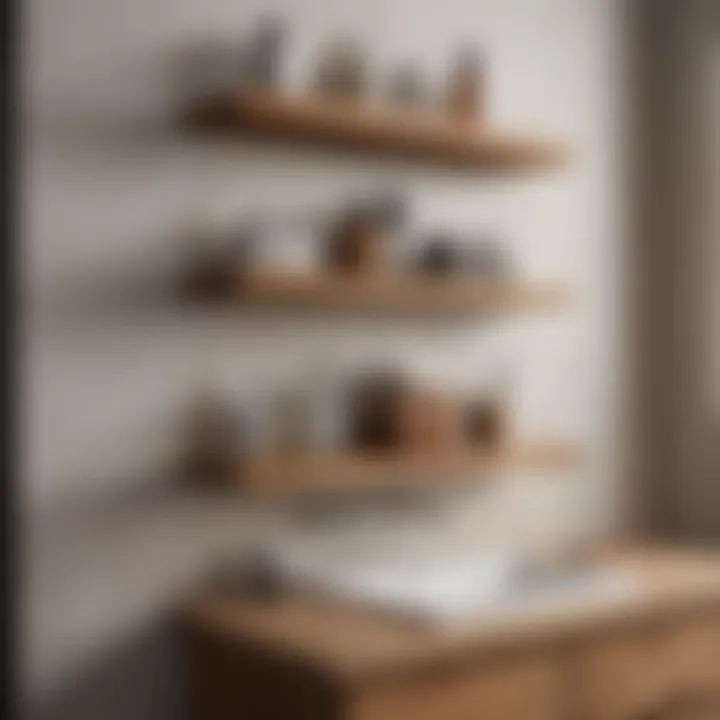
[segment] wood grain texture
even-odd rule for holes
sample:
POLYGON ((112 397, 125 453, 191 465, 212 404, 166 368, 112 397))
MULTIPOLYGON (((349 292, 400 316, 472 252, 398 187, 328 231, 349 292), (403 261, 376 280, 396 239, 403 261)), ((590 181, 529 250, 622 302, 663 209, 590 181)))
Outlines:
POLYGON ((561 472, 576 468, 580 453, 577 447, 567 442, 547 440, 510 443, 496 450, 472 449, 448 453, 384 454, 340 453, 334 454, 280 454, 251 458, 239 463, 233 475, 227 478, 226 484, 234 489, 260 496, 278 496, 313 491, 354 492, 385 488, 417 486, 434 487, 457 483, 459 478, 513 471, 561 472))
POLYGON ((374 685, 367 688, 357 696, 353 704, 352 720, 395 720, 399 718, 411 718, 415 720, 470 720, 487 718, 493 720, 561 720, 568 717, 566 704, 567 688, 561 658, 550 650, 531 653, 512 653, 500 659, 472 661, 452 664, 374 685))
POLYGON ((186 693, 190 720, 237 720, 241 718, 261 720, 338 720, 345 716, 340 688, 332 679, 316 669, 311 663, 306 663, 278 649, 273 650, 247 642, 233 640, 195 629, 186 634, 186 693))
POLYGON ((526 647, 531 643, 577 641, 579 652, 596 637, 602 638, 605 633, 634 627, 638 622, 667 618, 707 617, 720 612, 720 559, 670 551, 626 551, 611 554, 606 562, 638 571, 643 590, 611 606, 590 604, 575 612, 556 614, 541 611, 505 616, 501 613, 455 623, 443 628, 407 620, 393 613, 373 612, 343 603, 290 595, 275 603, 265 604, 212 592, 205 592, 187 607, 187 622, 229 637, 249 638, 258 643, 287 648, 294 656, 303 656, 342 677, 351 680, 381 676, 388 672, 516 645, 526 647))
POLYGON ((720 611, 698 612, 678 623, 667 632, 665 653, 669 670, 673 677, 675 694, 681 701, 685 698, 690 705, 693 698, 713 700, 720 712, 720 611))
POLYGON ((614 632, 603 638, 594 638, 583 647, 575 658, 574 674, 579 706, 584 709, 580 717, 593 720, 678 720, 720 709, 720 609, 709 611, 701 610, 683 616, 614 632))
POLYGON ((663 637, 655 624, 637 628, 626 628, 603 638, 593 638, 577 655, 574 661, 574 682, 580 718, 584 720, 642 720, 653 717, 660 709, 669 703, 672 697, 671 672, 663 660, 664 656, 663 637))
POLYGON ((319 98, 299 98, 287 97, 271 92, 243 90, 207 103, 193 111, 190 119, 193 124, 209 131, 295 142, 341 150, 414 160, 479 171, 526 171, 556 168, 564 165, 569 158, 568 149, 558 143, 531 138, 501 134, 463 122, 454 122, 443 116, 402 113, 387 109, 319 98))
POLYGON ((645 550, 610 554, 606 560, 643 571, 644 594, 608 610, 600 605, 572 615, 495 617, 444 629, 405 621, 396 616, 368 611, 336 602, 290 596, 269 604, 210 594, 190 604, 186 618, 196 640, 191 668, 195 715, 204 720, 227 720, 238 717, 331 720, 584 720, 719 720, 720 676, 717 660, 720 619, 720 561, 713 556, 645 550))
POLYGON ((471 315, 507 312, 542 312, 560 308, 568 302, 570 295, 569 289, 560 283, 542 282, 519 282, 495 283, 469 278, 445 279, 415 278, 390 274, 384 275, 359 275, 326 272, 314 274, 289 270, 270 270, 238 273, 214 296, 251 306, 273 307, 285 310, 310 309, 436 314, 471 315))

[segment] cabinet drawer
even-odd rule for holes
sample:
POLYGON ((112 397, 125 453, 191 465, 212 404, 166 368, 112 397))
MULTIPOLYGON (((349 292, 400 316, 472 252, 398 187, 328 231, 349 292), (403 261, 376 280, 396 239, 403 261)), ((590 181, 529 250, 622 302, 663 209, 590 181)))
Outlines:
POLYGON ((565 686, 561 663, 554 654, 544 652, 531 655, 513 655, 500 659, 477 660, 445 666, 436 670, 428 670, 368 688, 357 700, 352 720, 398 720, 405 718, 416 720, 564 720, 567 716, 564 711, 565 686))

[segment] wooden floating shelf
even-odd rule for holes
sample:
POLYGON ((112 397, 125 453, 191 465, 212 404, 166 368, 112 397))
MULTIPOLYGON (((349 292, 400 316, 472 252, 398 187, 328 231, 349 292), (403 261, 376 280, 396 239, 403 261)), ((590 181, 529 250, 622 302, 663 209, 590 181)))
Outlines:
POLYGON ((457 482, 458 476, 507 472, 560 472, 574 469, 579 459, 578 448, 568 443, 552 441, 514 442, 499 450, 473 449, 447 454, 362 454, 358 453, 303 455, 273 455, 239 462, 235 471, 223 482, 235 490, 259 496, 279 496, 319 491, 352 492, 415 486, 436 487, 457 482))
POLYGON ((567 287, 559 283, 543 282, 486 282, 469 278, 440 279, 399 276, 362 277, 337 273, 312 274, 300 271, 275 270, 237 274, 219 294, 247 305, 280 307, 287 309, 307 308, 341 310, 470 314, 485 312, 542 311, 559 307, 568 301, 570 293, 567 287))
POLYGON ((569 158, 568 149, 560 144, 536 138, 507 135, 459 121, 453 122, 439 115, 426 115, 320 98, 294 98, 267 91, 241 91, 206 103, 191 114, 191 123, 211 131, 300 143, 342 150, 430 162, 434 164, 488 171, 525 171, 561 167, 569 158))

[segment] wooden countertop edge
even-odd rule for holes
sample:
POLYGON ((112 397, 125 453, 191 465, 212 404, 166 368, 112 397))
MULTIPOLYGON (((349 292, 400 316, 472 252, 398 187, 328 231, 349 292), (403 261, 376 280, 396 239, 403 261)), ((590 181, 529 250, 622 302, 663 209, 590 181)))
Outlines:
MULTIPOLYGON (((672 589, 657 585, 633 599, 608 606, 602 602, 592 609, 582 608, 570 617, 538 612, 516 617, 507 616, 500 621, 459 622, 445 629, 428 626, 390 615, 314 599, 291 597, 279 601, 287 608, 297 603, 323 614, 325 610, 346 615, 348 624, 377 622, 378 628, 391 627, 427 633, 427 638, 408 648, 364 654, 350 651, 328 652, 310 642, 266 632, 261 628, 253 628, 250 618, 233 623, 217 604, 228 600, 209 595, 190 601, 182 610, 183 620, 195 630, 225 637, 231 635, 269 651, 310 664, 340 682, 354 685, 400 672, 457 660, 473 655, 505 651, 521 645, 530 647, 536 644, 562 644, 637 620, 660 621, 674 615, 714 606, 720 607, 720 556, 715 556, 712 565, 717 575, 700 582, 689 582, 687 578, 672 589)), ((675 550, 651 552, 653 563, 665 562, 661 555, 673 555, 675 550)), ((703 560, 703 555, 695 554, 691 557, 674 557, 683 565, 703 560)))

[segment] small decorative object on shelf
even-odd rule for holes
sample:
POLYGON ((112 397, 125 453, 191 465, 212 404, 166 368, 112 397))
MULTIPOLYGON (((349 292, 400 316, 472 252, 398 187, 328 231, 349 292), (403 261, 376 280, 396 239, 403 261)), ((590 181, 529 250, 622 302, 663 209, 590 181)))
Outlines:
POLYGON ((388 101, 391 106, 403 111, 417 111, 428 106, 428 95, 421 75, 418 69, 411 65, 403 65, 395 70, 391 75, 388 85, 388 101))
POLYGON ((350 210, 331 231, 328 244, 327 257, 329 268, 336 270, 371 274, 385 271, 389 268, 388 247, 389 235, 374 215, 361 208, 350 210))
POLYGON ((467 259, 466 265, 468 273, 474 276, 495 280, 508 280, 512 274, 512 265, 510 255, 507 249, 498 240, 482 238, 479 242, 469 244, 466 251, 467 259))
POLYGON ((484 112, 483 102, 485 89, 484 84, 484 59, 481 54, 469 48, 465 48, 458 55, 448 83, 446 102, 446 108, 450 118, 464 122, 469 122, 479 120, 484 112))
POLYGON ((223 291, 221 271, 218 260, 218 250, 213 226, 209 222, 201 223, 196 221, 187 233, 186 262, 180 278, 180 293, 206 298, 216 295, 221 295, 223 291))
POLYGON ((317 453, 336 452, 346 446, 348 433, 347 411, 339 381, 323 363, 319 363, 307 377, 302 377, 282 392, 276 407, 275 417, 277 448, 278 452, 293 453, 317 453))
POLYGON ((238 455, 241 446, 244 427, 240 416, 233 405, 222 399, 215 392, 207 391, 199 399, 192 417, 190 430, 192 453, 192 463, 195 469, 212 474, 218 468, 231 464, 238 455))
POLYGON ((407 452, 415 452, 426 449, 430 446, 432 432, 431 427, 431 418, 432 404, 428 393, 422 388, 409 385, 404 393, 399 396, 396 408, 394 412, 395 434, 395 449, 407 452))
POLYGON ((365 94, 367 87, 367 76, 366 59, 360 47, 356 43, 347 40, 333 44, 327 48, 321 57, 316 73, 314 88, 320 95, 341 100, 360 101, 365 94))
POLYGON ((275 437, 277 450, 281 453, 299 453, 306 447, 307 421, 308 408, 301 389, 293 386, 281 390, 277 399, 275 407, 275 437))
POLYGON ((419 452, 447 451, 461 447, 464 441, 464 432, 461 415, 452 400, 444 395, 418 386, 399 370, 380 371, 363 376, 355 388, 353 411, 355 444, 361 450, 381 450, 415 454, 419 452))
POLYGON ((417 261, 419 271, 427 275, 444 277, 461 275, 463 268, 463 253, 455 238, 448 234, 435 234, 426 240, 419 253, 417 261))
POLYGON ((405 374, 397 370, 376 370, 364 374, 354 383, 350 398, 351 403, 352 435, 353 444, 360 449, 383 450, 390 450, 414 441, 418 434, 416 423, 421 419, 416 412, 415 390, 405 374))
POLYGON ((489 397, 479 397, 465 404, 463 415, 464 430, 469 442, 476 446, 491 447, 497 447, 502 441, 505 435, 504 416, 504 409, 497 399, 489 397))
MULTIPOLYGON (((426 387, 401 370, 392 368, 367 371, 355 376, 349 386, 338 374, 327 383, 306 378, 287 386, 280 403, 263 404, 270 411, 263 416, 262 431, 270 430, 259 443, 253 440, 253 404, 243 403, 239 414, 235 403, 212 401, 198 417, 193 446, 196 477, 268 495, 314 490, 345 490, 406 485, 416 482, 444 482, 449 473, 458 477, 486 471, 522 469, 537 471, 567 469, 577 456, 570 444, 548 440, 520 442, 509 437, 506 386, 502 381, 469 401, 455 391, 445 392, 426 387)), ((319 363, 319 374, 325 370, 319 363)))
POLYGON ((210 227, 198 230, 197 243, 198 250, 194 259, 190 274, 190 289, 193 294, 207 298, 222 297, 227 289, 232 283, 237 273, 247 271, 255 264, 260 242, 260 226, 254 223, 245 223, 229 229, 225 228, 210 227))
POLYGON ((441 393, 427 391, 426 396, 427 447, 433 450, 441 452, 456 450, 462 447, 464 443, 464 429, 462 425, 462 419, 457 407, 450 398, 441 393))
POLYGON ((398 231, 406 221, 408 213, 408 202, 406 197, 400 193, 395 193, 390 192, 378 195, 367 200, 363 205, 365 213, 388 233, 394 233, 398 231))
POLYGON ((302 382, 305 392, 306 406, 305 445, 311 452, 331 452, 346 448, 349 441, 349 422, 345 384, 333 367, 329 367, 323 359, 318 359, 312 366, 310 373, 302 382))
POLYGON ((255 224, 257 241, 248 268, 258 272, 272 272, 281 267, 302 266, 305 259, 310 260, 310 258, 303 258, 301 244, 302 239, 299 235, 291 237, 289 233, 284 233, 277 227, 266 221, 259 221, 255 224))
POLYGON ((286 33, 285 23, 280 17, 265 17, 257 27, 246 48, 243 59, 242 75, 245 83, 250 86, 265 88, 274 87, 279 84, 282 59, 286 33))

